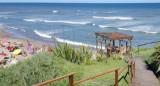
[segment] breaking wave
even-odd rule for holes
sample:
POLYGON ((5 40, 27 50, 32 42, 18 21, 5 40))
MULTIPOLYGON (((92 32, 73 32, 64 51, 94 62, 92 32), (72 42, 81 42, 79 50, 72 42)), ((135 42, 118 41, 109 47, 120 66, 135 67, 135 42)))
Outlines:
POLYGON ((65 21, 61 20, 57 21, 48 20, 38 19, 23 19, 24 21, 33 22, 40 22, 53 23, 61 23, 74 24, 79 24, 84 25, 91 24, 93 23, 87 22, 81 22, 69 21, 65 21))
POLYGON ((59 12, 55 10, 51 12, 56 13, 59 12))
MULTIPOLYGON (((53 38, 57 40, 58 42, 72 44, 70 45, 83 46, 90 46, 91 47, 96 48, 96 46, 82 43, 83 42, 78 42, 67 40, 62 39, 57 37, 51 36, 49 34, 40 32, 38 30, 34 30, 34 32, 38 35, 42 37, 49 38, 53 38)), ((105 49, 105 47, 102 48, 105 49)))
POLYGON ((93 18, 100 19, 106 19, 119 20, 132 20, 136 18, 128 17, 107 17, 97 16, 93 16, 93 18))
POLYGON ((151 34, 158 34, 160 32, 156 32, 144 30, 142 30, 144 31, 140 30, 136 29, 138 30, 133 29, 121 28, 111 26, 103 25, 97 25, 101 28, 114 28, 119 30, 123 30, 135 32, 141 32, 151 34))

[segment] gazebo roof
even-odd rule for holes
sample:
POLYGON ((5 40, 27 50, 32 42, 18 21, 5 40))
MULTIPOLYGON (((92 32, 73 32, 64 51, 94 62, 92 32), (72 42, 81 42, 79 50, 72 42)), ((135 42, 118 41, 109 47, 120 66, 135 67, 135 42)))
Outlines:
POLYGON ((133 39, 133 36, 127 35, 122 33, 116 32, 96 32, 94 33, 98 36, 102 36, 100 37, 105 38, 112 40, 116 40, 125 39, 133 39))

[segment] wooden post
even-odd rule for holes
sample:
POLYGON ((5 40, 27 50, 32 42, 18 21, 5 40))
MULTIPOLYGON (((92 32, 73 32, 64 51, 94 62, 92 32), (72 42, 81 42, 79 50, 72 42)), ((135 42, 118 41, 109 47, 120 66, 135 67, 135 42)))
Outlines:
POLYGON ((132 77, 133 71, 132 62, 131 60, 130 68, 131 66, 130 73, 130 78, 132 84, 132 79, 133 75, 132 77))
POLYGON ((132 39, 130 39, 130 52, 132 52, 132 39))
POLYGON ((121 40, 119 40, 119 50, 121 50, 121 40))
POLYGON ((135 60, 133 65, 134 73, 134 80, 135 78, 135 60))
POLYGON ((115 86, 118 86, 118 70, 115 70, 115 86))
POLYGON ((112 52, 112 40, 110 40, 110 55, 108 56, 111 56, 112 52))
POLYGON ((103 53, 102 46, 104 38, 102 38, 101 41, 101 57, 103 53))
POLYGON ((126 42, 126 53, 128 53, 127 49, 128 47, 128 42, 126 42))
POLYGON ((74 84, 72 83, 74 83, 73 79, 73 75, 72 75, 70 76, 69 77, 69 86, 74 86, 74 84))
POLYGON ((96 34, 96 50, 98 53, 98 38, 97 40, 98 36, 96 34))

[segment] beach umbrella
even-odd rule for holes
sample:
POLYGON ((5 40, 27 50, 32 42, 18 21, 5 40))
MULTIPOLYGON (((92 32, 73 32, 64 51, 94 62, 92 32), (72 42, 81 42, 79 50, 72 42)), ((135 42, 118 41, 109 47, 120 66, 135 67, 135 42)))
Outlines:
POLYGON ((13 54, 16 55, 20 54, 21 50, 22 49, 17 49, 13 51, 13 54))
POLYGON ((3 42, 8 42, 8 39, 4 39, 3 42))

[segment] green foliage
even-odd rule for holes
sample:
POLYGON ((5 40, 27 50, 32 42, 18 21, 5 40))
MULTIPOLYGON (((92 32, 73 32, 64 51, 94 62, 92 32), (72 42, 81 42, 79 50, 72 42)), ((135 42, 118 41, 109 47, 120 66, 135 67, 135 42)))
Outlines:
POLYGON ((108 61, 107 60, 107 56, 103 54, 104 55, 97 54, 96 57, 98 62, 108 61))
POLYGON ((150 48, 140 47, 139 50, 139 54, 138 52, 138 48, 133 48, 133 52, 136 57, 144 56, 148 56, 152 55, 155 51, 155 49, 154 48, 150 48))
POLYGON ((157 77, 160 77, 160 44, 158 44, 157 46, 156 44, 155 51, 150 57, 145 60, 146 63, 149 67, 154 73, 157 77))
POLYGON ((70 46, 66 43, 67 44, 63 45, 59 43, 58 42, 58 47, 52 49, 53 53, 58 57, 63 58, 71 62, 80 64, 81 63, 87 64, 88 65, 92 64, 91 58, 92 54, 91 50, 90 52, 86 47, 83 46, 79 48, 81 49, 77 50, 71 46, 70 46))
POLYGON ((122 57, 121 54, 121 53, 116 54, 118 53, 114 53, 111 57, 116 60, 120 59, 122 57))
MULTIPOLYGON (((94 62, 94 64, 90 65, 86 65, 84 64, 78 65, 65 60, 65 59, 57 57, 51 53, 43 53, 33 56, 33 58, 27 60, 21 61, 17 64, 10 67, 5 68, 4 70, 0 70, 0 86, 30 86, 37 83, 44 81, 50 80, 57 77, 72 73, 73 72, 77 72, 76 76, 75 74, 74 77, 74 81, 76 81, 89 77, 102 73, 103 73, 116 68, 122 68, 127 64, 123 61, 119 60, 115 60, 109 59, 110 60, 106 63, 107 62, 94 62)), ((114 85, 114 78, 115 74, 114 72, 104 76, 98 77, 94 79, 75 85, 77 86, 109 86, 114 85)), ((59 81, 54 82, 47 85, 45 86, 68 86, 68 78, 66 78, 59 81)), ((124 79, 123 79, 119 82, 119 86, 127 86, 127 82, 126 81, 130 82, 129 80, 129 76, 128 76, 124 79)), ((127 73, 126 72, 126 71, 119 77, 120 78, 127 73)))
MULTIPOLYGON (((49 53, 43 53, 35 56, 34 55, 32 59, 30 59, 23 61, 19 62, 19 63, 10 67, 5 68, 5 69, 0 71, 0 85, 3 86, 30 86, 37 83, 48 80, 70 73, 74 72, 80 68, 80 66, 72 63, 70 63, 64 60, 65 59, 58 58, 49 53)), ((53 86, 67 86, 68 84, 68 78, 60 81, 58 81, 54 83, 49 84, 49 85, 53 86)), ((80 75, 77 75, 73 78, 77 79, 79 79, 80 75)))

